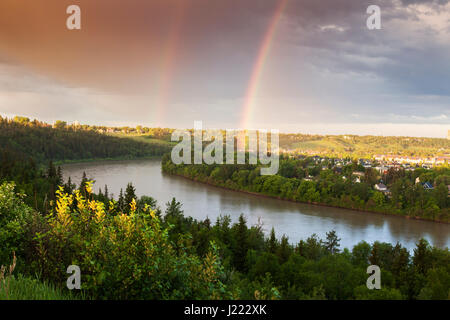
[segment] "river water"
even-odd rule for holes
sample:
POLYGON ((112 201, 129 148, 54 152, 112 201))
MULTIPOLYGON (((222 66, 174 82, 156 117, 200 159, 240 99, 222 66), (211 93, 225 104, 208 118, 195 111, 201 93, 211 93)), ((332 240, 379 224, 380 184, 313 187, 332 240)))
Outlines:
POLYGON ((131 161, 111 161, 71 164, 63 165, 64 179, 71 177, 72 181, 78 185, 85 170, 88 177, 96 181, 94 185, 96 191, 100 188, 104 191, 104 184, 108 186, 109 194, 113 193, 116 200, 121 188, 125 189, 128 182, 132 182, 135 187, 137 196, 146 195, 151 196, 157 200, 160 207, 165 211, 165 204, 174 197, 183 204, 184 214, 199 219, 210 218, 213 223, 221 215, 231 215, 232 221, 236 221, 242 212, 250 225, 262 222, 264 231, 268 233, 273 226, 278 237, 285 233, 291 243, 297 243, 300 239, 305 239, 315 233, 324 239, 327 231, 335 230, 341 239, 341 247, 351 248, 362 240, 372 243, 377 240, 394 244, 398 242, 410 250, 414 248, 417 241, 421 238, 425 238, 432 244, 439 247, 450 247, 450 225, 424 221, 411 220, 400 217, 290 202, 251 195, 223 189, 199 183, 181 177, 162 174, 160 160, 135 160, 131 161))

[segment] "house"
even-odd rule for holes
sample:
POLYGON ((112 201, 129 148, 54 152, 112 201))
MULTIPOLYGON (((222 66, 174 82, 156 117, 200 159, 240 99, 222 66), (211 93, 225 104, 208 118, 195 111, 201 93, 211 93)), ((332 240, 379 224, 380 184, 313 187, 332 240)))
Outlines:
POLYGON ((434 189, 433 185, 429 182, 426 182, 422 184, 423 188, 426 190, 432 190, 434 189))
POLYGON ((374 188, 379 191, 382 192, 387 192, 388 190, 387 186, 386 185, 382 183, 377 183, 379 184, 375 184, 374 188))

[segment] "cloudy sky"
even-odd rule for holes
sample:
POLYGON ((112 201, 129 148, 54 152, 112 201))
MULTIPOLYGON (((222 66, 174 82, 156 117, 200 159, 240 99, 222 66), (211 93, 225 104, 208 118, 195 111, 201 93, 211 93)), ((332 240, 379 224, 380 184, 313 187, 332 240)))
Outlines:
POLYGON ((450 2, 445 0, 150 0, 0 0, 0 115, 5 116, 22 115, 51 122, 58 119, 91 124, 118 125, 137 125, 191 128, 195 120, 203 121, 204 127, 278 129, 285 132, 340 134, 346 133, 445 137, 450 125, 450 2), (81 30, 66 29, 67 7, 75 3, 81 7, 81 30), (378 5, 381 9, 382 30, 369 30, 366 25, 368 5, 378 5))

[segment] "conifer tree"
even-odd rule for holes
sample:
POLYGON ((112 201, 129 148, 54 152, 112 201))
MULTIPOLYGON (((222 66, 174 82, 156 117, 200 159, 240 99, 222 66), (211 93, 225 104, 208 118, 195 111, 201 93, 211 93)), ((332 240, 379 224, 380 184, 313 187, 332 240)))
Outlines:
POLYGON ((331 232, 326 233, 326 241, 324 242, 324 246, 327 251, 332 254, 338 253, 339 252, 340 242, 341 239, 337 237, 336 231, 335 230, 329 231, 331 232))
POLYGON ((269 240, 268 241, 268 248, 269 252, 273 253, 274 254, 277 250, 278 246, 278 242, 276 238, 274 227, 272 227, 269 240))
POLYGON ((125 203, 123 194, 123 190, 121 189, 119 194, 118 203, 118 208, 120 212, 124 212, 124 205, 125 203))
POLYGON ((243 214, 241 214, 238 223, 235 227, 235 236, 234 261, 236 269, 240 271, 245 271, 246 267, 246 258, 249 247, 248 238, 248 229, 246 224, 246 220, 243 214))
POLYGON ((109 196, 108 189, 107 185, 105 183, 104 191, 104 195, 107 201, 109 200, 109 196))
POLYGON ((130 204, 132 203, 133 199, 136 200, 135 188, 134 187, 131 182, 127 185, 124 198, 124 207, 125 205, 124 211, 128 213, 130 209, 130 204))
POLYGON ((292 251, 288 241, 288 236, 287 238, 284 234, 281 239, 280 245, 277 251, 277 255, 279 259, 280 265, 288 261, 292 251))
POLYGON ((62 170, 60 166, 57 167, 56 178, 56 183, 58 186, 62 186, 64 183, 63 177, 62 170))

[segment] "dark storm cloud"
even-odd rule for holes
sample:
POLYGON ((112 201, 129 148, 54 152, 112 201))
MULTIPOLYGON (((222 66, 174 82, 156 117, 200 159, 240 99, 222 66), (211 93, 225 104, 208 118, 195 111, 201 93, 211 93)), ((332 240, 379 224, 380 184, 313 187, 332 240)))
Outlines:
MULTIPOLYGON (((303 1, 293 7, 293 11, 289 12, 293 24, 299 26, 298 32, 290 35, 290 40, 300 46, 321 49, 313 60, 319 67, 328 68, 341 72, 370 72, 394 84, 397 90, 406 90, 412 93, 450 96, 450 61, 448 57, 450 53, 450 33, 446 30, 435 30, 424 24, 417 30, 396 30, 395 22, 413 20, 417 19, 417 14, 413 12, 407 12, 394 5, 392 1, 359 1, 341 0, 333 2, 333 6, 327 10, 326 2, 303 1), (368 30, 365 25, 367 17, 365 10, 370 3, 380 5, 382 17, 382 30, 368 30), (343 31, 329 30, 324 33, 320 26, 339 26, 343 31), (447 42, 441 43, 435 38, 440 35, 447 38, 447 42), (384 61, 387 63, 375 63, 384 61)), ((444 5, 449 1, 432 1, 444 5)), ((406 22, 404 28, 409 26, 406 22)))

